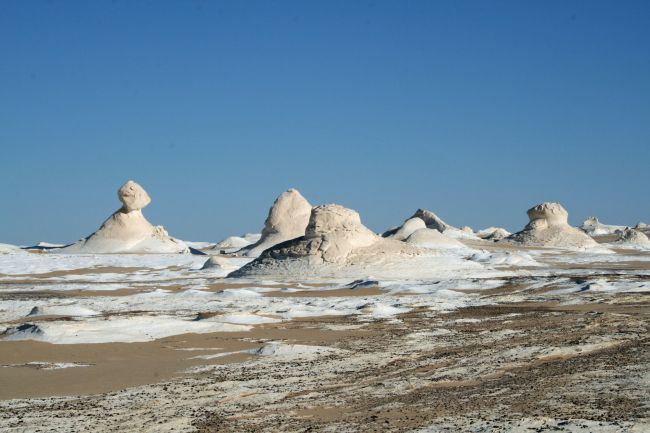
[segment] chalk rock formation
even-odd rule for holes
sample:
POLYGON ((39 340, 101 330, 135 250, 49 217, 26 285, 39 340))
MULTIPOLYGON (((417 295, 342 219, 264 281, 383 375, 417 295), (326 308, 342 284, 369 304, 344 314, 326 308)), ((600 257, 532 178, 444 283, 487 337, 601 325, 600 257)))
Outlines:
POLYGON ((203 265, 201 269, 203 270, 224 271, 229 272, 234 270, 238 267, 231 263, 227 258, 218 256, 211 256, 203 265))
POLYGON ((281 194, 275 201, 269 211, 260 239, 252 245, 245 247, 240 251, 242 255, 250 257, 257 257, 265 250, 275 245, 304 235, 309 220, 312 207, 310 203, 295 189, 289 189, 281 194))
POLYGON ((627 228, 620 233, 620 239, 615 243, 626 246, 635 247, 650 248, 650 240, 647 235, 640 231, 635 229, 627 228))
POLYGON ((109 217, 96 232, 72 245, 56 250, 56 252, 69 253, 88 253, 92 254, 115 253, 189 253, 189 248, 183 242, 169 236, 162 226, 154 226, 148 222, 140 210, 150 203, 151 199, 143 188, 133 181, 128 181, 118 191, 118 196, 123 206, 109 217))
POLYGON ((428 210, 422 209, 418 209, 411 218, 418 218, 422 219, 425 223, 427 228, 435 229, 442 233, 449 229, 455 228, 446 223, 434 213, 428 210))
POLYGON ((497 241, 505 238, 511 235, 511 233, 504 229, 499 227, 489 227, 489 228, 482 230, 477 233, 481 239, 497 241))
POLYGON ((384 238, 385 237, 397 240, 404 240, 410 236, 414 231, 421 229, 426 228, 426 224, 422 219, 417 217, 413 217, 405 221, 403 225, 394 229, 390 230, 384 234, 384 238))
POLYGON ((260 276, 271 276, 275 278, 294 278, 299 276, 330 277, 365 277, 369 275, 385 277, 411 277, 423 275, 438 275, 445 270, 463 268, 475 268, 481 265, 453 256, 441 257, 433 252, 393 239, 386 239, 377 235, 363 225, 357 212, 335 204, 313 207, 304 236, 277 245, 264 251, 257 259, 229 275, 229 277, 260 276), (443 264, 437 267, 438 262, 443 264))
POLYGON ((567 248, 585 248, 594 247, 598 245, 593 239, 582 231, 569 225, 568 222, 568 212, 558 203, 544 203, 531 208, 527 212, 530 221, 523 230, 509 236, 500 242, 518 243, 526 245, 535 246, 564 247, 567 248))
POLYGON ((597 236, 610 235, 614 234, 618 231, 622 231, 626 228, 625 226, 611 225, 604 224, 599 221, 597 217, 591 216, 584 220, 583 224, 580 227, 582 230, 591 236, 597 236))
POLYGON ((14 245, 0 243, 0 254, 19 254, 24 253, 26 252, 19 247, 14 245))
POLYGON ((425 227, 417 230, 410 234, 405 241, 407 243, 419 247, 431 249, 449 249, 466 248, 465 245, 456 239, 447 236, 434 229, 430 229, 425 227))

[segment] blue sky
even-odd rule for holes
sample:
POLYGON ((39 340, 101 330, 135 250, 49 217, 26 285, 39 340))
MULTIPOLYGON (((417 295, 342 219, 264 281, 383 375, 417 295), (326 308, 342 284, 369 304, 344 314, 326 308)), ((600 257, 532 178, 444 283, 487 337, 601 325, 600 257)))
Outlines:
POLYGON ((336 202, 358 210, 368 227, 379 231, 401 222, 419 207, 431 209, 451 224, 479 228, 497 224, 514 230, 526 224, 525 209, 543 201, 561 201, 575 224, 593 213, 608 223, 633 224, 650 216, 650 1, 390 1, 325 1, 186 1, 7 1, 0 3, 0 121, 1 175, 0 242, 26 244, 39 241, 68 242, 89 234, 118 206, 115 190, 129 178, 143 184, 154 200, 144 213, 152 223, 164 225, 172 235, 189 240, 217 240, 228 235, 260 230, 272 199, 289 187, 297 187, 314 204, 336 202))

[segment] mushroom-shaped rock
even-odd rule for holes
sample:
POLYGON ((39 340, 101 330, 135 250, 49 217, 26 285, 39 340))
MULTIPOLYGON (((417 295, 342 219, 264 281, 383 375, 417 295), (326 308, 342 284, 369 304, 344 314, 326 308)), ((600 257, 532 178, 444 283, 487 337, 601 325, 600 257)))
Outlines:
POLYGON ((430 229, 425 227, 415 231, 409 235, 405 242, 412 245, 424 248, 433 249, 449 249, 466 248, 465 245, 456 239, 447 236, 434 229, 430 229))
POLYGON ((597 246, 597 243, 589 236, 582 231, 569 225, 568 222, 568 212, 558 203, 551 203, 547 202, 533 207, 527 213, 530 221, 525 228, 521 231, 511 235, 501 241, 502 242, 519 243, 524 245, 575 248, 587 248, 597 246))
POLYGON ((403 225, 399 227, 394 230, 389 231, 385 237, 397 240, 404 240, 410 236, 414 231, 421 229, 426 228, 425 222, 421 218, 415 217, 409 219, 405 221, 403 225))
POLYGON ((627 228, 620 233, 620 238, 617 242, 618 244, 635 247, 650 248, 650 240, 647 235, 640 231, 635 229, 627 228))
POLYGON ((148 205, 151 201, 151 199, 145 190, 140 185, 130 179, 118 189, 118 197, 123 205, 122 210, 128 213, 128 212, 140 210, 148 205))
POLYGON ((109 217, 95 233, 69 246, 56 250, 56 252, 101 254, 106 253, 190 253, 189 248, 185 243, 170 236, 162 226, 153 226, 144 216, 140 210, 152 201, 145 190, 139 185, 132 181, 128 181, 117 192, 123 206, 109 217))
POLYGON ((295 189, 289 189, 281 194, 275 201, 269 211, 260 239, 253 244, 245 247, 241 250, 241 254, 250 257, 257 257, 265 250, 275 245, 304 235, 306 227, 309 221, 312 208, 311 204, 295 189))
POLYGON ((468 226, 463 226, 460 230, 465 233, 470 234, 474 234, 474 232, 472 228, 468 226))

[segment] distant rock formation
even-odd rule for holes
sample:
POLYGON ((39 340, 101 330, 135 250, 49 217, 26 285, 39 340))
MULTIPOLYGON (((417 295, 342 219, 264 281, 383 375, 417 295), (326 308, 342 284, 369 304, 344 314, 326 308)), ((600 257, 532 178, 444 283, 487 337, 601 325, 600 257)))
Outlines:
POLYGON ((616 234, 617 231, 621 231, 625 229, 625 226, 614 225, 610 225, 602 224, 597 217, 591 216, 584 220, 583 224, 580 227, 583 231, 591 236, 600 236, 616 234))
POLYGON ((123 206, 109 217, 96 232, 72 245, 51 251, 65 253, 96 254, 119 253, 190 253, 188 246, 181 241, 169 236, 162 226, 154 226, 148 222, 140 210, 147 206, 151 201, 150 197, 140 185, 129 179, 118 191, 118 197, 123 206))
POLYGON ((620 233, 620 239, 615 243, 625 246, 646 248, 650 248, 650 240, 647 235, 640 231, 635 229, 627 228, 620 233))
POLYGON ((325 277, 364 277, 369 274, 380 276, 413 276, 438 274, 450 268, 474 268, 480 265, 452 256, 444 257, 401 241, 380 237, 363 225, 357 212, 335 204, 314 207, 304 236, 277 245, 263 252, 260 257, 229 275, 229 277, 267 276, 280 277, 314 276, 325 277), (437 268, 431 258, 437 258, 444 262, 445 268, 437 268))
POLYGON ((281 194, 275 201, 269 211, 261 237, 258 241, 251 245, 245 247, 240 250, 241 254, 248 257, 257 257, 265 250, 275 245, 304 235, 309 220, 312 207, 310 203, 295 189, 289 189, 281 194))
POLYGON ((449 229, 456 229, 456 228, 446 223, 434 213, 428 210, 424 209, 418 209, 411 218, 418 218, 422 219, 425 223, 427 228, 435 229, 442 233, 449 229))
POLYGON ((568 212, 558 203, 548 203, 548 202, 533 207, 527 211, 528 216, 530 221, 523 230, 509 236, 501 241, 533 246, 541 246, 571 248, 587 248, 594 247, 598 245, 593 239, 582 231, 569 225, 568 222, 568 212))
POLYGON ((477 234, 481 239, 497 241, 505 238, 511 235, 511 233, 504 229, 499 227, 490 227, 484 230, 480 230, 477 234))
POLYGON ((261 237, 261 234, 254 234, 248 233, 241 236, 230 236, 213 245, 208 248, 203 249, 203 251, 209 254, 231 253, 234 252, 239 251, 243 248, 251 245, 259 241, 261 237))

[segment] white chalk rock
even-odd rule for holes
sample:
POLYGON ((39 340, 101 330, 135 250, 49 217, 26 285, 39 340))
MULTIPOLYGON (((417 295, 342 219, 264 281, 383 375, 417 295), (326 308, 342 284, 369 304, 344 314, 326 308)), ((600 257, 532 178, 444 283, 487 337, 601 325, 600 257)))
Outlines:
POLYGON ((397 240, 404 240, 410 236, 414 232, 420 229, 426 228, 425 222, 420 218, 415 217, 409 219, 405 221, 403 225, 395 229, 390 231, 390 234, 385 237, 397 240))
POLYGON ((640 231, 635 229, 627 228, 620 233, 620 239, 615 243, 624 246, 647 248, 650 248, 650 240, 647 235, 640 231))
POLYGON ((622 231, 627 227, 616 225, 609 225, 601 223, 597 217, 591 216, 584 220, 583 224, 579 228, 591 236, 599 236, 616 234, 617 231, 622 231))
POLYGON ((418 218, 422 219, 425 223, 427 228, 434 229, 438 230, 439 232, 444 233, 446 230, 456 228, 446 223, 434 213, 428 210, 424 209, 418 209, 411 218, 418 218))
POLYGON ((124 253, 189 253, 189 247, 181 241, 169 236, 165 229, 161 226, 154 226, 146 219, 140 210, 152 201, 142 187, 133 181, 129 181, 118 190, 118 196, 124 205, 108 218, 96 232, 72 245, 53 251, 62 253, 97 254, 124 253))
POLYGON ((481 239, 497 241, 505 238, 511 235, 511 233, 504 229, 499 227, 490 227, 484 230, 480 230, 477 234, 481 239))
POLYGON ((257 242, 242 249, 240 254, 250 257, 257 257, 265 250, 275 245, 304 235, 310 216, 312 208, 311 204, 295 189, 289 189, 281 194, 275 201, 270 209, 260 238, 257 242))
POLYGON ((130 179, 118 189, 118 197, 123 205, 122 210, 127 213, 133 211, 140 210, 148 205, 151 201, 151 199, 145 190, 140 185, 130 179))
POLYGON ((237 266, 233 265, 228 259, 224 257, 214 256, 210 256, 203 265, 201 269, 204 270, 208 269, 215 270, 224 270, 231 271, 237 268, 237 266))
POLYGON ((0 243, 0 254, 20 254, 27 253, 19 247, 14 245, 0 243))
POLYGON ((549 203, 547 202, 536 206, 528 210, 529 223, 523 230, 505 238, 501 242, 519 243, 524 245, 569 248, 589 248, 598 246, 598 244, 589 236, 582 231, 569 225, 568 222, 568 212, 558 203, 549 203))
POLYGON ((409 235, 405 242, 412 245, 424 248, 433 249, 449 249, 466 248, 465 245, 456 239, 451 238, 434 229, 430 229, 425 227, 415 231, 409 235))
POLYGON ((468 234, 474 234, 474 232, 472 228, 468 226, 463 226, 460 230, 465 233, 468 234))
POLYGON ((255 260, 229 275, 229 277, 271 276, 275 278, 293 278, 309 276, 318 277, 345 277, 358 278, 370 275, 381 277, 401 277, 410 278, 422 275, 438 275, 450 269, 466 268, 479 265, 461 259, 457 256, 441 257, 434 252, 413 246, 405 242, 380 237, 363 225, 357 212, 335 204, 314 207, 304 236, 275 246, 265 251, 255 260))

